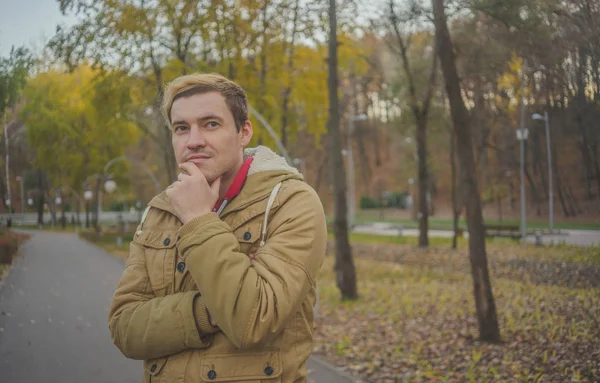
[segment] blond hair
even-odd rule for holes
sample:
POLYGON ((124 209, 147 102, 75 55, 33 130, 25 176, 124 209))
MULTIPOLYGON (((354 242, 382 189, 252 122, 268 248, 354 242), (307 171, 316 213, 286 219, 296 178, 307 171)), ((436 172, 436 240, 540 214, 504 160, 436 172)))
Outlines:
POLYGON ((246 96, 243 88, 236 83, 219 74, 214 73, 208 74, 200 73, 196 73, 178 77, 166 85, 164 89, 162 105, 162 111, 165 119, 169 126, 171 126, 171 111, 174 101, 179 98, 186 97, 197 94, 212 92, 218 92, 223 96, 228 107, 233 116, 238 132, 248 119, 248 108, 246 96))

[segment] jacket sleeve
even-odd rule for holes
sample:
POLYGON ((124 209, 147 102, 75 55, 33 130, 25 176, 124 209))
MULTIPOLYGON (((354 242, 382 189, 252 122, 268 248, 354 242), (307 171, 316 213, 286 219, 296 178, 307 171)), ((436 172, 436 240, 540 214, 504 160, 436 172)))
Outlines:
POLYGON ((240 349, 250 348, 264 344, 280 333, 300 306, 312 287, 316 286, 315 279, 326 252, 327 233, 325 215, 319 199, 313 190, 306 187, 280 198, 285 200, 273 214, 269 224, 270 232, 265 246, 261 247, 255 255, 259 262, 251 262, 247 256, 240 252, 239 244, 230 227, 213 212, 196 218, 181 227, 179 248, 214 320, 225 335, 240 349))
POLYGON ((201 337, 205 335, 219 331, 218 327, 213 327, 209 322, 208 314, 203 300, 198 291, 182 292, 162 297, 155 297, 149 282, 149 278, 145 262, 143 247, 132 242, 125 270, 114 294, 109 311, 109 328, 113 342, 127 358, 144 360, 162 357, 191 348, 202 348, 207 347, 211 344, 201 337))

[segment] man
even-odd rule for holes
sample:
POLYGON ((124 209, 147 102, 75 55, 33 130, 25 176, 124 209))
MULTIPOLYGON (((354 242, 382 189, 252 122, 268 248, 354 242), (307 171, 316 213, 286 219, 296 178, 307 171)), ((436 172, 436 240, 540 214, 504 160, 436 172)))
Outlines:
POLYGON ((311 354, 317 274, 325 254, 327 237, 324 212, 317 194, 303 180, 302 176, 281 157, 264 147, 244 149, 251 139, 253 132, 244 91, 236 84, 219 75, 194 74, 178 78, 166 86, 163 104, 164 115, 172 131, 172 144, 181 173, 177 181, 150 202, 135 233, 124 273, 112 300, 109 316, 109 326, 114 344, 129 358, 144 360, 144 382, 306 382, 306 360, 311 354))

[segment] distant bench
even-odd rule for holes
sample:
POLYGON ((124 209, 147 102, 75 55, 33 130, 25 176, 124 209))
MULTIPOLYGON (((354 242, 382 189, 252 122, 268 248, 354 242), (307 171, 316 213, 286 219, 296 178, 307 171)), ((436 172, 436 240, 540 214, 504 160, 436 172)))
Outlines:
POLYGON ((501 237, 516 238, 520 238, 522 234, 519 226, 499 225, 484 225, 485 235, 489 237, 501 237))

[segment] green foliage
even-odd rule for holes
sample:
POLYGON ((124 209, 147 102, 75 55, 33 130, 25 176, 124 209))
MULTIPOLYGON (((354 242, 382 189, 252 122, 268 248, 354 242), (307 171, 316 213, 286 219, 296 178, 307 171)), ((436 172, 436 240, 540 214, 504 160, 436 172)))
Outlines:
POLYGON ((37 154, 35 162, 39 168, 47 172, 53 184, 58 185, 65 183, 78 191, 82 182, 90 175, 102 172, 104 166, 110 159, 123 154, 124 148, 135 140, 137 133, 134 125, 128 118, 131 101, 127 86, 128 79, 115 72, 101 72, 82 65, 70 74, 53 71, 42 73, 28 83, 24 93, 27 103, 22 112, 22 117, 27 126, 27 140, 37 154))
POLYGON ((15 106, 18 101, 22 90, 25 84, 33 63, 32 57, 29 51, 25 47, 13 48, 11 50, 8 58, 0 57, 0 116, 4 115, 7 108, 15 106))
POLYGON ((366 196, 361 196, 360 199, 360 208, 363 209, 371 209, 378 208, 379 206, 378 201, 370 197, 366 196))

